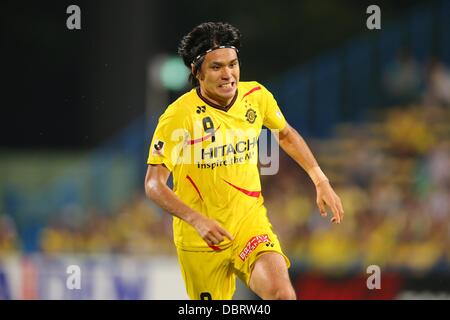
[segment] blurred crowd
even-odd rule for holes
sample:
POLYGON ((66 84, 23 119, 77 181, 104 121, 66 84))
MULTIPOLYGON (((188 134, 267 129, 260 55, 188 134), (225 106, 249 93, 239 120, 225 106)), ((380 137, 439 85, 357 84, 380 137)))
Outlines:
POLYGON ((143 193, 138 192, 134 197, 117 212, 98 212, 93 209, 86 215, 82 215, 80 219, 75 220, 68 215, 58 217, 42 232, 40 245, 43 252, 51 254, 56 253, 103 254, 132 254, 139 255, 144 254, 149 255, 156 254, 160 255, 169 254, 175 254, 175 249, 172 243, 172 219, 170 215, 165 213, 149 200, 145 198, 143 193))
POLYGON ((407 48, 402 48, 397 54, 395 58, 387 64, 386 68, 382 71, 383 75, 382 80, 382 95, 388 105, 407 105, 413 103, 421 103, 426 106, 437 106, 450 107, 450 69, 441 60, 436 57, 429 57, 424 63, 420 63, 411 53, 407 48))
MULTIPOLYGON (((319 162, 329 177, 343 203, 345 212, 344 223, 334 226, 321 217, 315 204, 314 188, 305 174, 295 174, 294 165, 291 160, 286 159, 287 164, 275 179, 270 178, 270 197, 266 197, 271 219, 288 253, 302 265, 332 272, 356 269, 373 264, 394 269, 417 271, 449 271, 450 261, 450 110, 412 107, 390 110, 382 122, 357 126, 341 126, 336 137, 331 140, 315 142, 312 147, 316 152, 319 162)), ((328 210, 328 220, 333 215, 328 210)))
MULTIPOLYGON (((329 223, 332 213, 328 210, 328 220, 321 217, 315 204, 315 188, 305 173, 282 152, 279 172, 272 176, 262 176, 263 194, 270 219, 284 249, 293 262, 304 266, 331 271, 344 271, 374 264, 384 267, 417 271, 444 270, 448 272, 450 265, 450 72, 442 62, 432 58, 422 74, 417 63, 403 51, 386 71, 384 81, 386 92, 396 104, 382 109, 367 122, 338 125, 332 138, 308 141, 322 168, 329 177, 344 206, 345 218, 341 225, 329 223)), ((96 209, 66 208, 52 219, 40 233, 40 250, 46 254, 69 253, 95 254, 102 253, 123 253, 149 255, 175 255, 175 248, 172 242, 172 218, 144 196, 141 189, 118 212, 101 212, 96 209), (81 211, 85 214, 73 214, 81 211)), ((20 251, 21 245, 13 220, 4 215, 0 215, 0 256, 20 251)))

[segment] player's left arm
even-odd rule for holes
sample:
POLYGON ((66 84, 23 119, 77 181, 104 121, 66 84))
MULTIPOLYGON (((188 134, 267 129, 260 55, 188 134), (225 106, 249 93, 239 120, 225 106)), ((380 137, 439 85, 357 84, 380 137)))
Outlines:
POLYGON ((327 215, 326 206, 330 207, 333 213, 333 217, 330 222, 340 223, 343 220, 344 212, 342 204, 340 199, 331 186, 329 180, 319 167, 318 163, 307 144, 298 132, 288 124, 279 132, 278 138, 277 136, 279 144, 284 151, 306 171, 314 183, 316 188, 317 195, 317 199, 316 199, 321 215, 325 217, 327 215))

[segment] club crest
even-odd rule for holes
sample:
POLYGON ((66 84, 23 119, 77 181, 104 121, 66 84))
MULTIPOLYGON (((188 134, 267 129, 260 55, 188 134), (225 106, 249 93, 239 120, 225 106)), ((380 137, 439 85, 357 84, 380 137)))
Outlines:
POLYGON ((246 120, 250 123, 252 124, 254 123, 257 116, 256 111, 250 108, 251 109, 248 109, 245 116, 246 116, 246 120))

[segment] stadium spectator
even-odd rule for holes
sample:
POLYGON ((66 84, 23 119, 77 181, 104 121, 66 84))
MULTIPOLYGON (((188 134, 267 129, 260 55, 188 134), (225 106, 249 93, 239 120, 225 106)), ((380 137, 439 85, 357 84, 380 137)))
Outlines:
POLYGON ((425 106, 450 107, 450 71, 446 65, 442 62, 436 58, 432 58, 430 62, 428 68, 426 76, 425 92, 424 97, 424 102, 425 106))
POLYGON ((383 83, 384 88, 389 104, 394 105, 407 105, 418 102, 420 95, 422 83, 422 73, 418 64, 411 54, 406 48, 399 51, 395 60, 390 62, 384 72, 383 83))

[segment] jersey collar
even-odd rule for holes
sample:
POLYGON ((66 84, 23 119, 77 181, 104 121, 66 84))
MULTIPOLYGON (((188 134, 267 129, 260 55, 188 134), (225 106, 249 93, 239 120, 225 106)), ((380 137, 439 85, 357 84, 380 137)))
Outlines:
POLYGON ((212 107, 220 110, 226 112, 232 107, 236 100, 238 96, 238 89, 236 89, 236 92, 233 98, 230 103, 226 106, 222 106, 215 103, 209 100, 201 94, 201 92, 200 87, 196 87, 196 92, 200 99, 204 101, 207 104, 212 107))

